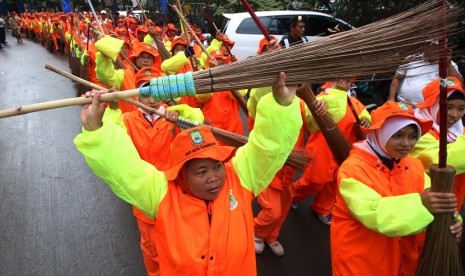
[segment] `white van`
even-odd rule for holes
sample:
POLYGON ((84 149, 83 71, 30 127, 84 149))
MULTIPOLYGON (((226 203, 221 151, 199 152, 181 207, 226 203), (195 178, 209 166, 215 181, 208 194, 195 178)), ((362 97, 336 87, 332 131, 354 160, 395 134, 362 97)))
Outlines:
MULTIPOLYGON (((349 24, 324 13, 309 11, 293 11, 288 10, 284 11, 270 11, 256 12, 256 14, 267 30, 269 34, 275 36, 280 41, 283 35, 288 34, 290 29, 289 20, 295 16, 302 15, 306 24, 306 29, 305 34, 309 41, 320 36, 325 36, 332 33, 328 30, 336 27, 341 30, 348 30, 354 28, 349 24)), ((223 14, 223 21, 221 29, 232 41, 235 41, 235 45, 232 49, 232 53, 240 59, 244 59, 250 56, 255 55, 258 49, 259 41, 264 37, 247 11, 242 13, 229 13, 223 14)))

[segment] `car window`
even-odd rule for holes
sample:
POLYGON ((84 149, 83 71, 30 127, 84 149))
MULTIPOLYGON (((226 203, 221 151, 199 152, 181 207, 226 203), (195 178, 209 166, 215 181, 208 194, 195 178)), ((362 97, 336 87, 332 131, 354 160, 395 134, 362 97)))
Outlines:
MULTIPOLYGON (((325 36, 331 34, 327 28, 333 28, 338 25, 339 30, 348 30, 352 28, 343 23, 335 19, 330 17, 318 16, 304 16, 304 20, 306 24, 305 36, 325 36)), ((274 16, 271 20, 269 24, 268 31, 271 35, 283 35, 288 34, 290 30, 290 26, 289 22, 292 16, 274 16)))
POLYGON ((274 16, 271 21, 269 25, 268 32, 272 35, 283 35, 288 33, 290 29, 289 26, 290 17, 288 16, 274 16))
POLYGON ((329 30, 331 28, 335 28, 337 25, 339 30, 347 30, 351 29, 350 27, 343 23, 335 19, 330 17, 314 16, 307 17, 306 31, 306 35, 309 36, 324 36, 332 34, 329 30))
POLYGON ((221 30, 224 32, 222 33, 226 33, 227 28, 230 21, 230 19, 226 17, 223 17, 223 19, 222 23, 220 27, 220 31, 221 30))
MULTIPOLYGON (((259 29, 256 25, 252 18, 245 18, 239 25, 236 31, 236 33, 241 34, 254 34, 258 35, 258 34, 262 35, 259 29)), ((271 19, 271 17, 259 17, 259 19, 265 27, 266 29, 269 24, 271 19)))

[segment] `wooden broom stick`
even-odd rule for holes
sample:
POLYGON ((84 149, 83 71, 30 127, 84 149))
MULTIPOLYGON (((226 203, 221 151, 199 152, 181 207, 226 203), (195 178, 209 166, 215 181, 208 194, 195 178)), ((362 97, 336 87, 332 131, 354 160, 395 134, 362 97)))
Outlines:
MULTIPOLYGON (((204 6, 204 13, 207 17, 207 18, 211 25, 212 24, 216 32, 216 33, 220 32, 220 31, 215 23, 213 18, 211 14, 206 6, 204 6)), ((229 45, 228 47, 227 43, 223 43, 223 44, 227 50, 229 54, 232 58, 235 58, 231 51, 230 50, 229 45)))
POLYGON ((255 13, 249 4, 247 0, 241 0, 241 1, 245 8, 251 16, 252 20, 253 19, 257 26, 268 41, 272 40, 271 39, 271 37, 268 33, 266 29, 263 24, 256 15, 255 13))
MULTIPOLYGON (((88 104, 92 102, 92 99, 88 98, 80 97, 72 98, 52 101, 27 105, 22 106, 15 108, 0 110, 0 118, 4 118, 14 116, 35 112, 53 109, 72 106, 79 105, 88 104)), ((129 90, 109 93, 102 95, 101 100, 104 101, 113 101, 133 97, 139 95, 139 89, 133 89, 129 90)))
MULTIPOLYGON (((171 55, 166 49, 163 44, 158 38, 155 34, 153 38, 157 46, 157 50, 160 54, 161 57, 163 61, 170 58, 171 56, 171 55)), ((143 10, 139 0, 137 0, 138 5, 142 12, 143 17, 145 21, 146 23, 147 21, 147 17, 145 13, 145 10, 143 10)), ((151 26, 149 27, 153 30, 151 26)))
POLYGON ((136 0, 140 10, 142 11, 143 22, 141 23, 147 22, 147 17, 145 13, 145 11, 142 7, 139 0, 136 0))

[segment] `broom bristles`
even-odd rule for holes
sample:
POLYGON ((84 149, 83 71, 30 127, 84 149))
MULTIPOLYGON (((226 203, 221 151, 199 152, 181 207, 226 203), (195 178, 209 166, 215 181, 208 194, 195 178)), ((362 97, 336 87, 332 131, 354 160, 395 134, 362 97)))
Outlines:
POLYGON ((319 127, 321 132, 325 139, 331 151, 336 162, 340 165, 345 161, 349 155, 351 148, 352 148, 350 143, 345 137, 329 115, 326 113, 320 116, 316 114, 315 110, 316 98, 309 84, 304 84, 298 91, 298 96, 303 100, 310 110, 315 120, 319 127))
MULTIPOLYGON (((405 63, 405 58, 410 55, 421 52, 428 47, 428 42, 432 39, 438 39, 442 34, 441 22, 444 17, 443 12, 432 0, 411 10, 383 20, 355 29, 333 35, 323 39, 267 53, 226 65, 194 73, 195 91, 200 94, 215 91, 269 86, 275 83, 278 73, 282 71, 287 75, 286 84, 296 84, 304 82, 323 82, 329 79, 347 78, 353 76, 394 73, 400 64, 405 63)), ((457 6, 448 10, 447 18, 447 30, 449 34, 457 32, 461 8, 457 6)), ((438 49, 433 51, 436 57, 440 57, 442 52, 438 49)), ((417 56, 413 60, 422 60, 421 56, 417 56)))
MULTIPOLYGON (((416 273, 417 276, 432 275, 462 275, 462 267, 459 256, 458 242, 455 236, 451 234, 449 227, 456 223, 452 213, 445 213, 443 214, 435 214, 434 219, 428 226, 426 232, 426 239, 419 260, 419 264, 416 273)), ((455 168, 448 166, 444 168, 439 168, 436 164, 430 167, 431 183, 431 192, 452 192, 455 178, 455 168)))

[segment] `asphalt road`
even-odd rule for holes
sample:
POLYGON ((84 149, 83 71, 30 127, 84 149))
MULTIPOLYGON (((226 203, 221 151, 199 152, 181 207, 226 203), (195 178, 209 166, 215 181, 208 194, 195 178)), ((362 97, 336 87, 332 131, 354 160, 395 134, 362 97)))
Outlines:
MULTIPOLYGON (((139 248, 139 234, 130 206, 114 196, 108 187, 91 172, 74 146, 72 141, 82 128, 79 119, 80 107, 75 106, 0 119, 0 275, 144 275, 145 271, 139 248)), ((0 109, 14 108, 24 105, 67 98, 76 97, 76 85, 69 80, 45 69, 47 63, 70 72, 66 56, 49 52, 39 44, 26 39, 20 44, 7 32, 8 47, 0 50, 0 109)), ((298 210, 291 210, 282 230, 280 239, 285 249, 285 255, 277 258, 268 247, 257 259, 259 276, 298 275, 330 275, 329 228, 321 223, 309 210, 309 200, 301 203, 298 210)))

